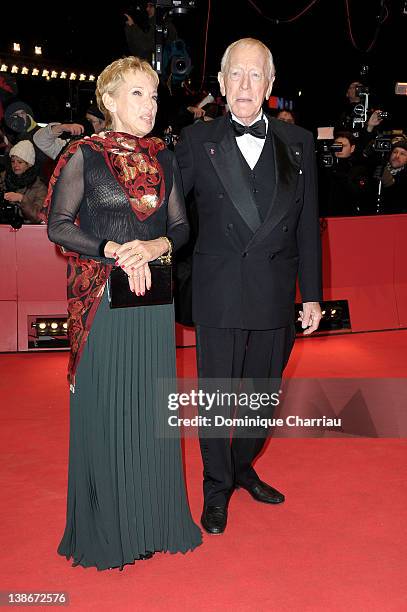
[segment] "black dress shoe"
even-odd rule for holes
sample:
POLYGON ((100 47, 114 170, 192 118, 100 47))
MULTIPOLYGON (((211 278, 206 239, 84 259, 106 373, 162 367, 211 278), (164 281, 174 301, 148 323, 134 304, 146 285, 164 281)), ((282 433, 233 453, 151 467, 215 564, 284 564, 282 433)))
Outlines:
POLYGON ((285 496, 274 488, 264 482, 259 480, 247 486, 243 485, 239 485, 243 488, 246 489, 255 500, 260 502, 272 504, 278 504, 284 502, 285 496))
POLYGON ((222 534, 226 528, 227 520, 227 508, 224 506, 207 506, 203 511, 201 518, 201 523, 203 527, 207 533, 215 535, 222 534))

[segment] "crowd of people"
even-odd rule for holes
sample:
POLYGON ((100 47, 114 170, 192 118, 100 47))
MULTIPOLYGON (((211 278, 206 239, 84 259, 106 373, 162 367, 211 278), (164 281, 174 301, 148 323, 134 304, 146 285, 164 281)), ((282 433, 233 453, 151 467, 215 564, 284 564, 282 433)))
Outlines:
MULTIPOLYGON (((319 179, 319 196, 320 216, 344 216, 403 213, 407 212, 407 138, 400 129, 381 131, 382 118, 380 110, 372 108, 362 129, 353 125, 353 109, 361 100, 354 93, 357 82, 348 87, 346 108, 335 124, 332 140, 316 141, 317 160, 319 179)), ((98 134, 105 129, 105 117, 95 103, 90 104, 83 116, 76 122, 50 122, 44 127, 38 126, 31 106, 24 101, 14 100, 6 107, 0 131, 2 146, 0 158, 0 213, 7 203, 13 203, 22 223, 38 223, 39 198, 45 197, 46 187, 58 157, 71 140, 85 135, 98 134), (21 164, 17 172, 16 164, 21 164)), ((207 97, 207 92, 196 93, 188 90, 188 80, 176 86, 170 93, 166 84, 160 83, 160 100, 164 100, 157 118, 157 134, 162 135, 169 146, 173 148, 183 128, 197 121, 210 121, 227 113, 228 109, 220 95, 207 97)), ((299 124, 295 111, 283 109, 274 114, 278 120, 292 124, 299 124)))

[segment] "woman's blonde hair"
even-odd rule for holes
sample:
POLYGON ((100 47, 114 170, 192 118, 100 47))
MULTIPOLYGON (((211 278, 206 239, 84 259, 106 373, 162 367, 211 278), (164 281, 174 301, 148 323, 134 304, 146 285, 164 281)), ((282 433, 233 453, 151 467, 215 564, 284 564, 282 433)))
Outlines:
POLYGON ((157 86, 159 82, 159 78, 157 74, 148 62, 135 56, 130 56, 116 60, 110 64, 102 71, 97 80, 96 97, 98 107, 105 117, 106 123, 106 127, 110 128, 112 125, 112 116, 110 112, 105 106, 103 102, 103 95, 107 93, 113 96, 124 81, 125 74, 129 72, 134 72, 141 71, 151 76, 157 86))

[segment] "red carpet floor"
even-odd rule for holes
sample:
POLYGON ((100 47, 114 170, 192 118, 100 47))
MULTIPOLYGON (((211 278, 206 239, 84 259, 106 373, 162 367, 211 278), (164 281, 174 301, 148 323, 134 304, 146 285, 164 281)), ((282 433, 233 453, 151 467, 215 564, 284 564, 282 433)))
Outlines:
MULTIPOLYGON (((65 382, 67 353, 0 354, 0 446, 1 450, 0 591, 69 592, 71 610, 139 611, 198 611, 355 611, 378 612, 407 610, 407 507, 406 440, 342 439, 274 439, 256 466, 260 475, 286 493, 286 503, 275 508, 255 503, 244 490, 237 491, 231 499, 228 529, 222 537, 204 536, 204 545, 189 555, 156 555, 153 559, 126 567, 124 571, 98 572, 93 569, 74 568, 55 552, 64 526, 68 435, 68 394, 65 382)), ((291 376, 407 376, 407 331, 399 331, 298 340, 287 373, 291 376)), ((193 515, 198 522, 201 509, 201 466, 197 440, 185 441, 188 491, 193 515)), ((195 370, 193 349, 178 350, 179 375, 192 376, 195 370)))

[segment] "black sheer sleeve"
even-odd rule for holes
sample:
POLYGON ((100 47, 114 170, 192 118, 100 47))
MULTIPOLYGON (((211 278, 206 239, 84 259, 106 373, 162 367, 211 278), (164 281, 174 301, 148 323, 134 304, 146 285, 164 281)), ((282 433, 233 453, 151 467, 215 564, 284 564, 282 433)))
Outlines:
POLYGON ((82 150, 78 148, 61 172, 54 189, 50 206, 50 212, 48 220, 48 236, 50 240, 70 251, 89 256, 99 256, 103 241, 99 238, 82 230, 75 222, 84 194, 84 164, 82 150))
POLYGON ((167 236, 171 239, 175 251, 188 241, 189 233, 189 226, 186 213, 182 185, 181 175, 175 155, 172 153, 172 162, 173 182, 171 191, 168 202, 167 236))

